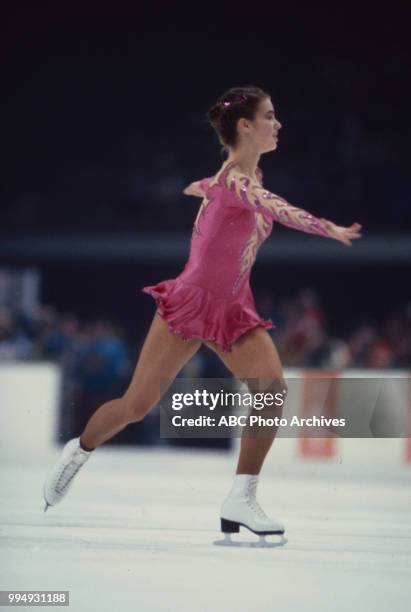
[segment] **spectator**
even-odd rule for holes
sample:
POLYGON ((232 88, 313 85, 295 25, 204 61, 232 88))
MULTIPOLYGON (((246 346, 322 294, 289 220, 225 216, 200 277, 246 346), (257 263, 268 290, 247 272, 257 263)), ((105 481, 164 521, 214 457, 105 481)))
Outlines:
POLYGON ((17 328, 15 316, 9 308, 0 308, 0 360, 10 360, 25 359, 31 356, 33 348, 32 342, 17 328))

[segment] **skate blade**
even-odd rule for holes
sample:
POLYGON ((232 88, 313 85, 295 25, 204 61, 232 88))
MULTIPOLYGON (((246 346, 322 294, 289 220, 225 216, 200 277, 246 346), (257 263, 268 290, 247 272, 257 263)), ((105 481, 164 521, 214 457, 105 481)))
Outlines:
POLYGON ((255 541, 247 541, 235 540, 231 539, 230 534, 225 534, 224 539, 214 541, 212 544, 222 546, 244 547, 257 548, 272 548, 284 546, 288 541, 282 534, 280 541, 267 541, 264 536, 259 536, 259 540, 255 541))
POLYGON ((46 497, 45 489, 46 487, 44 483, 43 488, 43 498, 45 502, 46 506, 45 504, 44 512, 46 512, 49 506, 50 508, 51 504, 48 503, 46 497))

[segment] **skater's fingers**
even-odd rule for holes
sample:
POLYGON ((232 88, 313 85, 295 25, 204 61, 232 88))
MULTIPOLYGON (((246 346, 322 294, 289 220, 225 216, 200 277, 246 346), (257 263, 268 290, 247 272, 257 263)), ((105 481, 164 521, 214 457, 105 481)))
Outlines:
POLYGON ((344 245, 351 246, 351 241, 355 239, 361 238, 361 234, 359 230, 356 227, 354 223, 352 227, 346 228, 340 228, 339 233, 341 241, 344 245), (354 228, 354 225, 356 229, 352 229, 354 228))
POLYGON ((350 234, 346 231, 341 231, 343 232, 339 232, 339 236, 338 237, 339 241, 346 245, 347 246, 351 246, 351 238, 350 234))

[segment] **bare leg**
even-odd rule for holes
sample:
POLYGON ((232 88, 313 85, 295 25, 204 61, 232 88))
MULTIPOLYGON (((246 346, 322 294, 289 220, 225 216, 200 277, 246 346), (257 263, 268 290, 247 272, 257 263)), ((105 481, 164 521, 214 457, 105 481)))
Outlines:
MULTIPOLYGON (((272 379, 273 383, 269 390, 273 395, 277 392, 287 391, 287 386, 284 380, 282 367, 278 352, 267 330, 260 326, 250 330, 240 337, 233 346, 231 352, 224 352, 219 346, 212 342, 204 342, 207 346, 216 352, 225 365, 234 376, 240 379, 257 379, 257 387, 253 389, 249 384, 250 391, 264 389, 267 393, 267 388, 264 383, 260 388, 258 381, 267 382, 272 379)), ((250 435, 244 430, 241 440, 241 445, 236 474, 259 474, 266 456, 274 440, 277 430, 274 426, 270 432, 264 432, 264 436, 250 435)))
POLYGON ((141 351, 130 385, 122 397, 106 402, 92 415, 80 437, 81 445, 87 449, 93 449, 109 439, 126 427, 129 423, 140 421, 157 404, 161 397, 160 384, 160 379, 169 379, 171 383, 188 360, 195 354, 202 344, 200 340, 194 339, 186 341, 179 336, 170 332, 166 323, 156 311, 151 325, 141 351))

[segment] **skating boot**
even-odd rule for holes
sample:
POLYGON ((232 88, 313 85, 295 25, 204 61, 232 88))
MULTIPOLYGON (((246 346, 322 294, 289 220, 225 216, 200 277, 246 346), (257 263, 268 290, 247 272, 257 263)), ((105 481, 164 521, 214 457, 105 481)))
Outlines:
POLYGON ((215 544, 242 546, 250 546, 271 547, 283 545, 287 541, 283 536, 285 529, 282 524, 269 518, 261 508, 256 499, 256 490, 258 482, 258 475, 241 474, 235 476, 234 483, 230 493, 223 503, 221 509, 221 530, 225 536, 224 540, 216 541, 215 544), (252 542, 232 541, 231 534, 240 532, 240 526, 245 527, 259 536, 258 542, 252 542), (265 535, 280 535, 282 539, 278 542, 266 542, 265 535))
POLYGON ((45 482, 43 491, 46 504, 44 512, 51 506, 55 505, 61 501, 68 491, 72 484, 74 477, 89 458, 93 451, 86 451, 81 448, 79 441, 79 436, 67 442, 62 451, 61 457, 49 475, 45 482))

